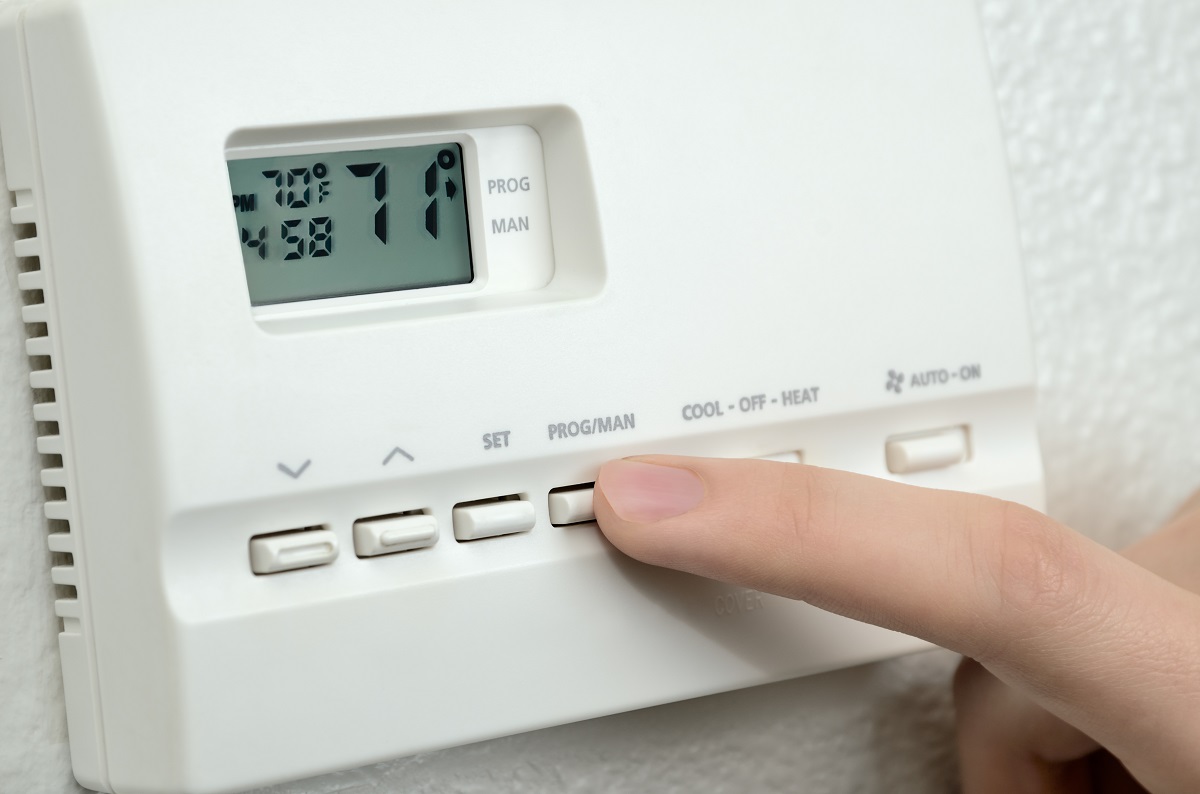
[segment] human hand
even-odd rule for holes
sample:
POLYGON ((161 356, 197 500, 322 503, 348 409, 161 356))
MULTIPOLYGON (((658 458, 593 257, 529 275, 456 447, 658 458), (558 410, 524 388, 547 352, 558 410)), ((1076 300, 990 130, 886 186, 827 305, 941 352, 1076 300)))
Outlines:
POLYGON ((649 456, 605 463, 596 482, 595 513, 605 535, 620 549, 638 560, 798 599, 840 614, 924 638, 967 656, 955 682, 963 789, 967 793, 1139 791, 1137 783, 1156 794, 1200 791, 1200 598, 1192 591, 1200 591, 1200 498, 1194 498, 1166 529, 1119 555, 1027 507, 971 494, 923 489, 835 470, 762 461, 649 456))

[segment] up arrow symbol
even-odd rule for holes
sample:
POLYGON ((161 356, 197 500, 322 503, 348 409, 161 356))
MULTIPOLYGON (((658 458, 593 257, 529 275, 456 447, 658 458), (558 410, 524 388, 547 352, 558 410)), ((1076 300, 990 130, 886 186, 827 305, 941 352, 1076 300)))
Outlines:
POLYGON ((311 460, 310 459, 303 462, 299 467, 294 470, 281 462, 277 464, 278 470, 294 479, 299 479, 311 464, 311 460))
POLYGON ((401 455, 410 461, 414 461, 414 457, 403 449, 397 446, 392 449, 385 458, 382 463, 383 466, 387 466, 396 455, 401 455))

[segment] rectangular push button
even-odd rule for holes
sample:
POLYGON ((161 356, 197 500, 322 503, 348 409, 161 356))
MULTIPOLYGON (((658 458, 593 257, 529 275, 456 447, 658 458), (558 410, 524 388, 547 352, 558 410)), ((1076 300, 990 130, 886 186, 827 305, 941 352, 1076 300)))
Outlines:
POLYGON ((764 460, 777 462, 794 463, 803 463, 803 457, 801 452, 793 450, 775 453, 758 457, 759 460, 764 460))
POLYGON ((518 498, 503 498, 503 499, 461 504, 453 507, 453 520, 455 537, 459 542, 528 531, 533 528, 536 520, 536 514, 532 503, 518 498))
POLYGON ((549 515, 551 524, 555 526, 561 526, 585 522, 594 521, 595 517, 593 506, 594 486, 589 486, 559 489, 550 493, 548 499, 549 515))
POLYGON ((256 574, 268 574, 331 563, 338 556, 338 540, 334 532, 323 528, 311 528, 306 530, 254 537, 250 541, 251 570, 256 574))
POLYGON ((910 473, 951 466, 965 460, 967 456, 967 441, 965 427, 954 427, 931 432, 893 437, 887 440, 885 447, 887 467, 891 473, 910 473))
POLYGON ((433 516, 424 514, 409 514, 377 517, 357 520, 353 526, 355 551, 358 557, 368 557, 432 546, 437 538, 437 521, 433 516))

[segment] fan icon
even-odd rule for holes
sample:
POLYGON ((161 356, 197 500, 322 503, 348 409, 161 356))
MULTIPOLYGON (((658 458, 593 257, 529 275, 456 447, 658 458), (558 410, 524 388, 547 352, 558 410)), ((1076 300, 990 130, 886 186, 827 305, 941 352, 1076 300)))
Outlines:
POLYGON ((897 394, 901 394, 904 374, 890 369, 888 371, 888 381, 886 385, 887 390, 893 391, 897 394))

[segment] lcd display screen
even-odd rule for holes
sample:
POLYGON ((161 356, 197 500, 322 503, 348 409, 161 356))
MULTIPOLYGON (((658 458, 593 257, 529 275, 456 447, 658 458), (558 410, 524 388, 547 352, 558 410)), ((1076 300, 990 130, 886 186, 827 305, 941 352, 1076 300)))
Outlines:
POLYGON ((473 275, 461 147, 456 143, 228 160, 233 207, 252 306, 469 283, 473 275))

